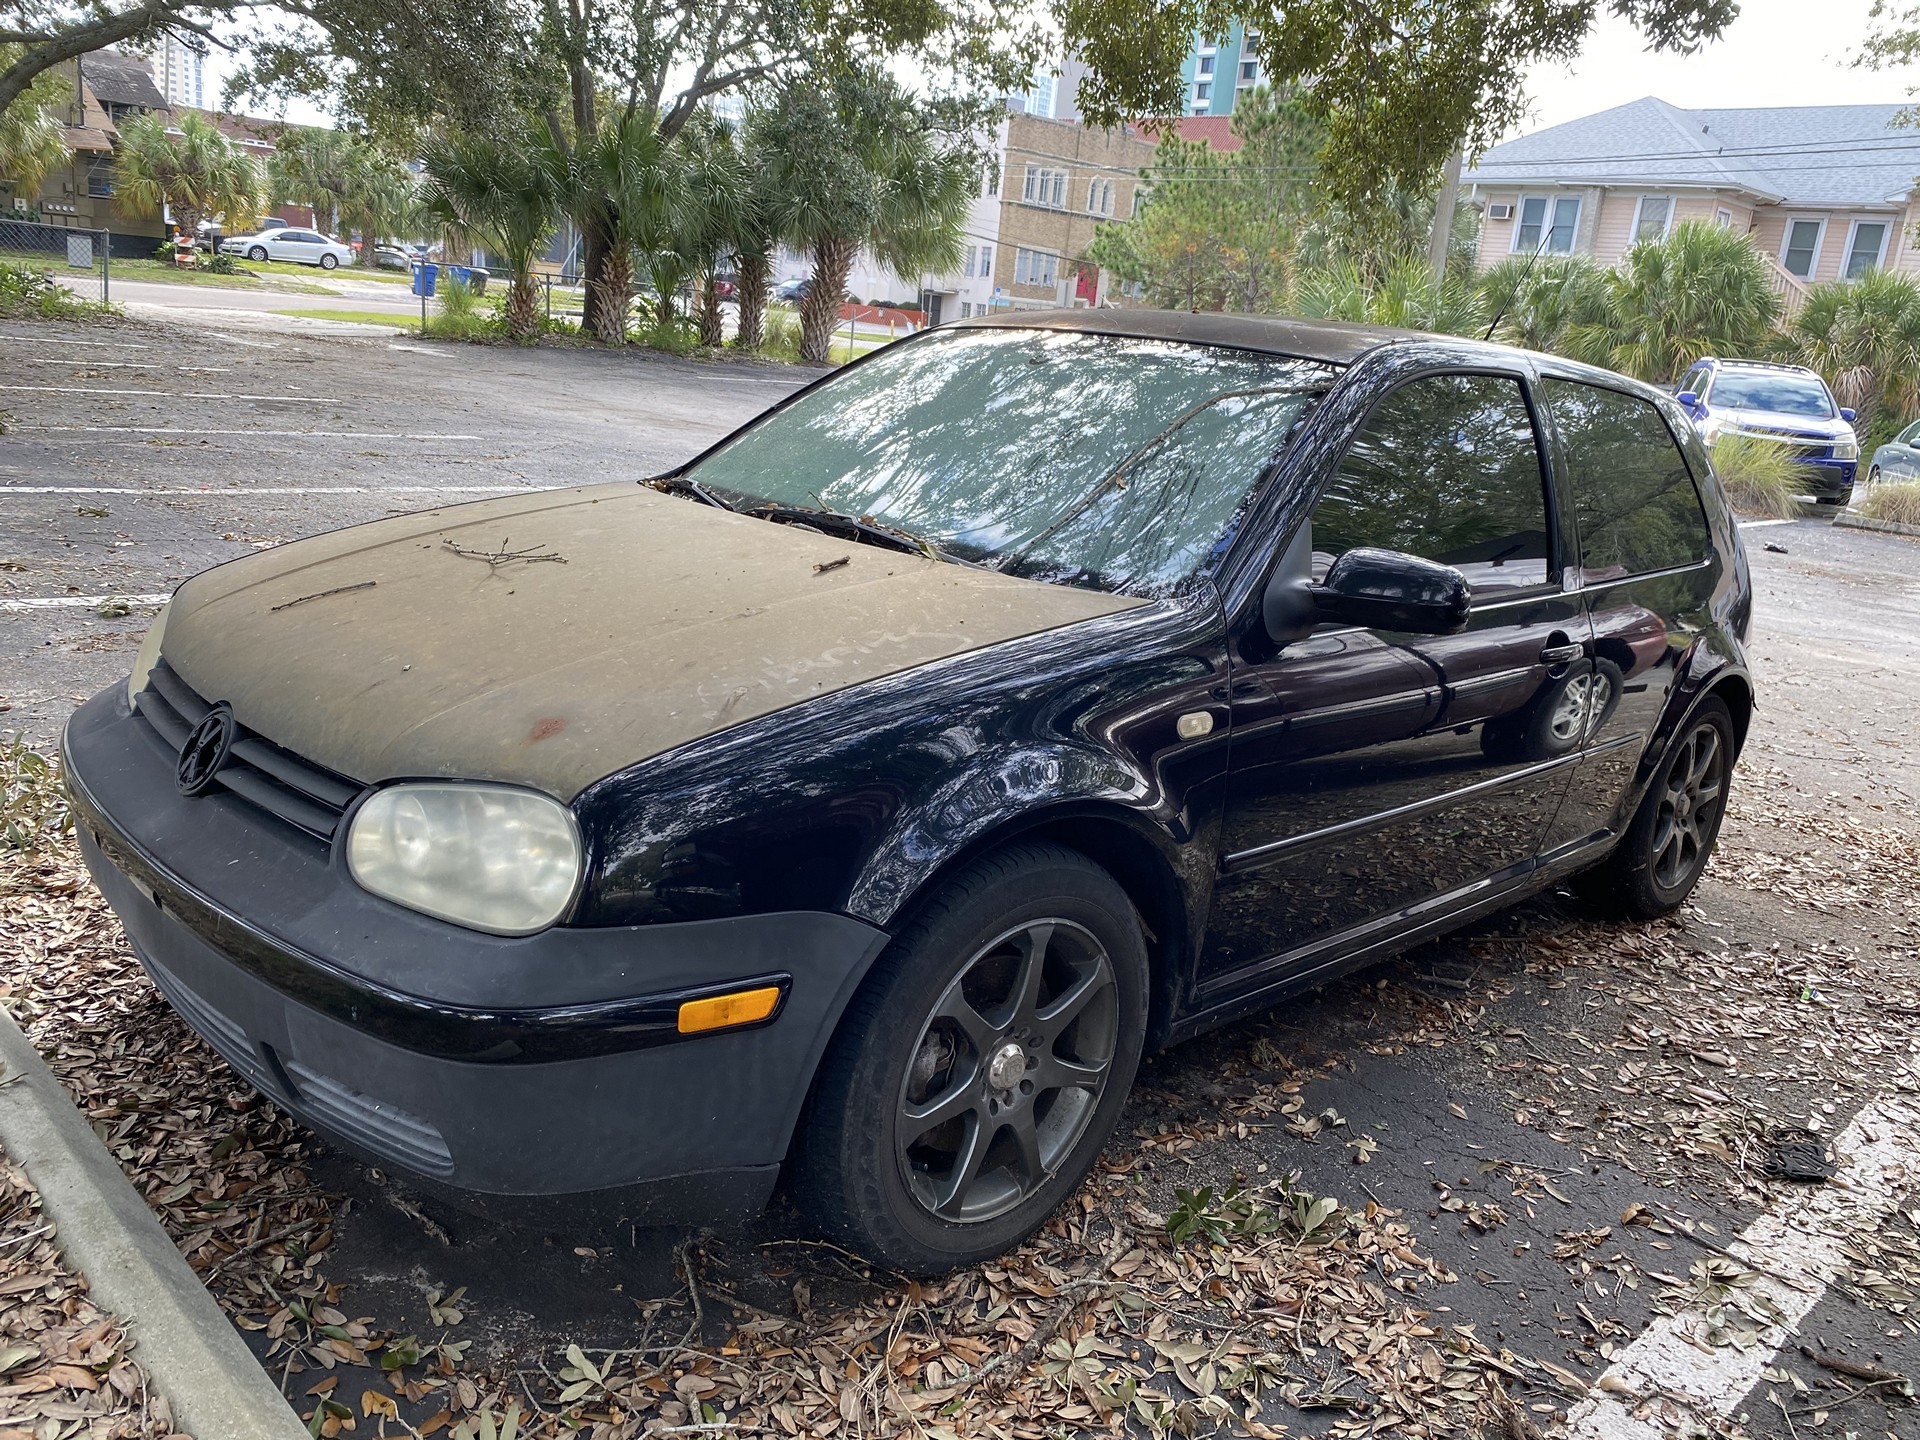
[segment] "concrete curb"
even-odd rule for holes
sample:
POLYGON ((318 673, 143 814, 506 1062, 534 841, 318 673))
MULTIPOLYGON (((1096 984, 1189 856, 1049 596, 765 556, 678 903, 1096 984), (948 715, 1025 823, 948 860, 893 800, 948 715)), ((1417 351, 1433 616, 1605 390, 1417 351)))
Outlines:
POLYGON ((1834 525, 1845 528, 1856 528, 1878 532, 1920 537, 1920 526, 1899 522, 1875 520, 1843 511, 1835 517, 1834 525))
POLYGON ((98 1304, 128 1323, 138 1343, 134 1355, 171 1406, 176 1426, 200 1440, 300 1440, 308 1433, 67 1094, 4 1008, 0 1008, 0 1116, 0 1144, 36 1186, 68 1262, 85 1276, 98 1304))

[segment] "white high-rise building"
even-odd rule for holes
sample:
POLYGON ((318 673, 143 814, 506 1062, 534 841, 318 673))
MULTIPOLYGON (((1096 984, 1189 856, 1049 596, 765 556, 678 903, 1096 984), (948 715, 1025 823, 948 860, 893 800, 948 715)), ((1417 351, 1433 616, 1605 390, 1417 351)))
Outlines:
POLYGON ((206 40, 197 35, 165 32, 162 36, 154 67, 156 81, 169 104, 204 109, 204 71, 208 46, 206 40))

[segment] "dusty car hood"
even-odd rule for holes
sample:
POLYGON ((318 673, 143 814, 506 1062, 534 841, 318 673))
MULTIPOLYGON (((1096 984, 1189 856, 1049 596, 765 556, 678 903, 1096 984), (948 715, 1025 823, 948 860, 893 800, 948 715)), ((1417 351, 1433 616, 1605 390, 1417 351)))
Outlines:
POLYGON ((1034 582, 849 542, 733 514, 628 482, 515 496, 375 522, 251 555, 189 580, 175 596, 164 640, 164 657, 205 699, 230 701, 239 722, 303 756, 364 782, 409 776, 458 776, 526 783, 568 800, 595 779, 671 747, 800 701, 939 658, 1137 605, 1136 599, 1034 582), (447 542, 480 552, 538 547, 565 560, 489 563, 454 552, 447 542))

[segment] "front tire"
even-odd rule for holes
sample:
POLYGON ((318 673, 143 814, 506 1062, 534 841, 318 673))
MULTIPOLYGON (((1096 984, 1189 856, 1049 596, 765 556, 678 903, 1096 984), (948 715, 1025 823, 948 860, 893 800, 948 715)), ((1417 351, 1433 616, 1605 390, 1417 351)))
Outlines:
POLYGON ((252 261, 259 262, 265 262, 269 258, 267 250, 261 246, 252 246, 247 253, 247 258, 252 261))
POLYGON ((824 1060, 791 1171, 796 1198, 813 1223, 859 1253, 909 1274, 932 1275, 999 1255, 1034 1232, 1082 1180, 1117 1123, 1143 1049, 1148 991, 1147 948, 1131 902, 1113 877, 1079 853, 1046 844, 1020 844, 980 860, 950 880, 895 938, 843 1018, 824 1060))
POLYGON ((1609 859, 1582 878, 1582 888, 1603 909, 1624 918, 1645 921, 1671 914, 1685 902, 1708 862, 1723 819, 1735 754, 1733 723, 1726 704, 1716 696, 1708 696, 1687 720, 1621 842, 1609 859))

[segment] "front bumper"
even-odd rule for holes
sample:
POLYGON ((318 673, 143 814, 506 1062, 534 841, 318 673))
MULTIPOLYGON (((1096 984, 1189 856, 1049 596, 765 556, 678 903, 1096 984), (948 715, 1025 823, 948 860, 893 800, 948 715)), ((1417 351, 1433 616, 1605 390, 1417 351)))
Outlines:
POLYGON ((1798 464, 1799 473, 1807 487, 1806 493, 1817 503, 1830 504, 1846 504, 1851 500, 1857 471, 1857 461, 1821 460, 1806 460, 1798 464))
POLYGON ((471 933, 364 893, 323 845, 226 793, 186 800, 173 783, 173 755, 115 688, 92 699, 71 718, 62 745, 83 855, 145 968, 184 1020, 261 1092, 327 1136, 432 1183, 496 1195, 558 1194, 619 1188, 643 1192, 636 1208, 650 1215, 758 1207, 772 1188, 817 1061, 845 1003, 888 936, 844 915, 803 912, 659 926, 552 930, 518 939, 471 933), (683 1038, 673 1022, 682 998, 770 979, 788 987, 781 1010, 758 1028, 683 1038), (668 1203, 647 1210, 646 1192, 668 1203))

